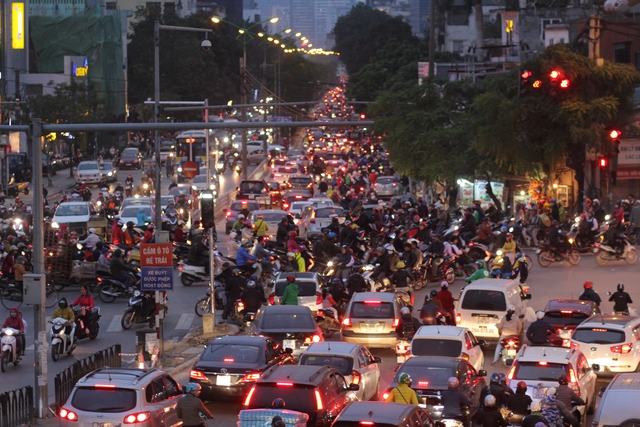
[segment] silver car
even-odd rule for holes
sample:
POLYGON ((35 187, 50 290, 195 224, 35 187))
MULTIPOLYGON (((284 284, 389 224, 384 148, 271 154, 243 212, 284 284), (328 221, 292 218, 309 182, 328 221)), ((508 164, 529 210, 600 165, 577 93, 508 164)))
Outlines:
POLYGON ((377 178, 375 183, 373 187, 378 197, 392 197, 398 195, 401 187, 398 182, 398 179, 394 176, 382 176, 377 178))

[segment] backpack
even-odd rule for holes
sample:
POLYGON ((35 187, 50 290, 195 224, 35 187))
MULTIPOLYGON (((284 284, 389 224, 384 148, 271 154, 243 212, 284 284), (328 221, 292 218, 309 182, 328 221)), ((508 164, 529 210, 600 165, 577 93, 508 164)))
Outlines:
POLYGON ((402 335, 407 338, 411 338, 415 335, 416 331, 413 320, 404 323, 402 329, 402 335))

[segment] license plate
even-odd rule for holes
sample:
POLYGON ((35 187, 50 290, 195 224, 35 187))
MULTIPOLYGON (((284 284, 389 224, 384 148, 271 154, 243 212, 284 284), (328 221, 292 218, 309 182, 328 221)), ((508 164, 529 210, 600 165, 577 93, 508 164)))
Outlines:
POLYGON ((490 317, 479 317, 478 319, 478 323, 481 325, 488 325, 494 322, 494 318, 490 317))
POLYGON ((571 337, 571 330, 561 330, 559 334, 559 335, 561 338, 565 338, 567 339, 571 337))
POLYGON ((132 166, 132 164, 126 164, 126 166, 132 166))
POLYGON ((92 427, 119 427, 122 425, 120 424, 114 424, 106 422, 93 422, 92 425, 92 427))
POLYGON ((231 376, 229 375, 220 375, 216 376, 216 385, 221 386, 230 386, 231 382, 231 376))
POLYGON ((533 398, 536 399, 544 399, 546 396, 546 388, 535 388, 533 391, 533 398))
POLYGON ((295 345, 295 340, 283 340, 283 348, 291 348, 292 350, 296 348, 295 345))
POLYGON ((515 349, 507 349, 507 356, 516 356, 517 352, 515 349))
POLYGON ((250 199, 254 199, 255 197, 255 195, 251 194, 249 194, 248 197, 250 199))

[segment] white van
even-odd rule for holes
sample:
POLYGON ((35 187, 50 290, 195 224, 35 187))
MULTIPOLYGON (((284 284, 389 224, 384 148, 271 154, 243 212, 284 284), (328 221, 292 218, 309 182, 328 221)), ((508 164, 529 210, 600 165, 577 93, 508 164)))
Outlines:
POLYGON ((531 299, 531 294, 528 293, 529 287, 514 280, 486 278, 475 281, 462 288, 456 304, 456 325, 467 328, 477 337, 497 343, 499 336, 496 325, 505 314, 508 305, 513 305, 517 316, 524 315, 527 307, 527 300, 531 299))
POLYGON ((640 373, 624 373, 618 375, 610 382, 601 398, 593 420, 592 425, 598 427, 608 426, 631 427, 637 426, 639 421, 637 413, 632 409, 640 399, 640 373))

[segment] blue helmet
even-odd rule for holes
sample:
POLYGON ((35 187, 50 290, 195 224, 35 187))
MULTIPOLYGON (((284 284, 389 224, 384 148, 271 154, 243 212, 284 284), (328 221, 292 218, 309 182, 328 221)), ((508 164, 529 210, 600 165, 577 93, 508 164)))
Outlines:
POLYGON ((188 393, 189 393, 193 391, 197 391, 201 390, 201 386, 198 384, 193 382, 189 382, 185 387, 185 391, 188 393))
POLYGON ((332 239, 337 237, 336 233, 332 232, 331 231, 328 235, 328 238, 332 239))
POLYGON ((496 372, 491 375, 490 380, 492 382, 500 382, 500 374, 496 372))

